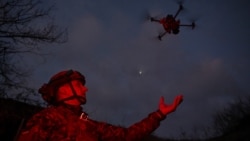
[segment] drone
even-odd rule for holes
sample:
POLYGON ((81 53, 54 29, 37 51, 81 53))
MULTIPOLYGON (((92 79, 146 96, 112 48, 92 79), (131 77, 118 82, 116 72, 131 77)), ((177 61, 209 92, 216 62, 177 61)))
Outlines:
POLYGON ((153 17, 149 17, 150 21, 152 22, 156 22, 162 25, 165 31, 162 33, 158 35, 158 39, 161 41, 163 36, 165 36, 167 34, 179 34, 180 30, 180 27, 183 26, 187 26, 192 28, 193 29, 194 29, 196 25, 195 26, 195 22, 193 22, 190 24, 181 24, 181 21, 178 19, 176 19, 179 14, 183 9, 183 8, 182 4, 180 4, 178 9, 175 15, 169 14, 166 16, 162 18, 158 19, 157 19, 153 17))

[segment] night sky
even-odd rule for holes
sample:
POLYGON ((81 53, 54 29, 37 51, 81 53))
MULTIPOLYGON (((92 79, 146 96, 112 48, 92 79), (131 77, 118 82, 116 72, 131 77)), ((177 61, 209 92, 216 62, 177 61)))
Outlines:
POLYGON ((161 17, 167 14, 175 14, 179 6, 174 0, 108 0, 103 1, 89 0, 57 0, 51 1, 45 0, 44 6, 55 4, 54 14, 55 22, 60 26, 68 28, 68 42, 64 44, 45 45, 43 51, 51 53, 44 59, 34 57, 30 63, 35 68, 30 85, 37 89, 44 83, 47 83, 50 77, 61 70, 73 69, 79 71, 85 75, 89 90, 87 94, 88 101, 84 108, 89 114, 92 119, 108 122, 117 125, 128 126, 140 120, 157 109, 160 96, 164 96, 167 103, 171 103, 175 96, 181 93, 184 95, 184 100, 180 107, 163 121, 155 134, 161 137, 180 137, 182 132, 189 134, 197 133, 207 126, 211 125, 212 115, 225 107, 239 97, 249 96, 250 73, 250 34, 249 30, 250 20, 249 16, 250 10, 250 0, 192 0, 183 2, 184 10, 178 17, 182 23, 189 23, 195 19, 197 26, 194 30, 186 27, 181 29, 179 35, 167 35, 159 42, 156 37, 163 29, 160 25, 146 20, 147 12, 154 16, 161 17))

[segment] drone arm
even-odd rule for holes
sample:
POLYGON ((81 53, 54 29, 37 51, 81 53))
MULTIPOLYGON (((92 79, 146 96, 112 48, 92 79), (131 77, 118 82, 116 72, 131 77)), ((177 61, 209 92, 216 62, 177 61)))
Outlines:
POLYGON ((159 22, 161 21, 152 17, 150 19, 151 22, 159 22))
POLYGON ((192 27, 193 30, 195 27, 195 23, 194 22, 191 24, 182 24, 178 26, 187 26, 192 27))
POLYGON ((178 10, 175 15, 174 18, 176 18, 180 12, 183 8, 183 7, 184 6, 180 5, 178 10))
POLYGON ((165 32, 159 35, 158 34, 158 39, 161 40, 163 36, 166 36, 164 35, 168 32, 165 31, 165 32))

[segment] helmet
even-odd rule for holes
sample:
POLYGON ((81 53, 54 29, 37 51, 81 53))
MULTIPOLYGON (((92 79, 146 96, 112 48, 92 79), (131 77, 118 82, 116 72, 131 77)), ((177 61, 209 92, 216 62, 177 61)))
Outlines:
POLYGON ((56 103, 56 96, 58 88, 63 85, 73 80, 77 80, 81 81, 84 86, 86 82, 84 75, 83 76, 80 72, 73 70, 65 70, 67 71, 62 71, 58 73, 51 77, 51 78, 48 83, 43 84, 42 86, 38 91, 42 96, 42 97, 48 104, 52 104, 52 105, 56 103))

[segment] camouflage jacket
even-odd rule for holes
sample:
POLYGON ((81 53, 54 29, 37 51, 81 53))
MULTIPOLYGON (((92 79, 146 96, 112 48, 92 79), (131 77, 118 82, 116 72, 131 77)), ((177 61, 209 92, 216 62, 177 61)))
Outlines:
POLYGON ((138 122, 127 128, 112 125, 108 123, 96 121, 88 118, 85 113, 83 113, 81 108, 75 109, 62 105, 60 106, 55 106, 49 107, 45 109, 34 115, 31 119, 27 121, 26 125, 20 134, 18 141, 137 141, 148 135, 154 131, 159 125, 161 120, 163 120, 165 117, 159 110, 150 114, 144 119, 138 122))

